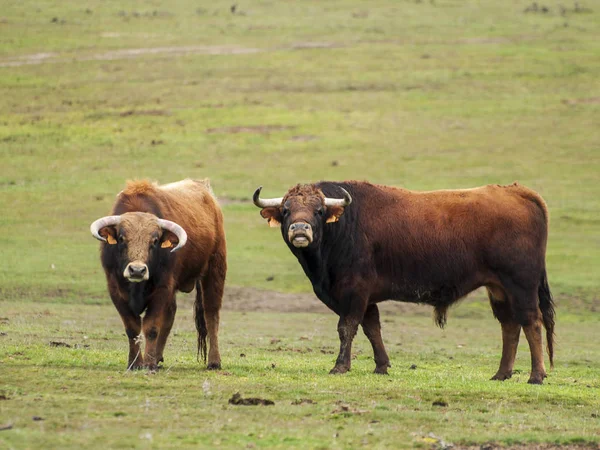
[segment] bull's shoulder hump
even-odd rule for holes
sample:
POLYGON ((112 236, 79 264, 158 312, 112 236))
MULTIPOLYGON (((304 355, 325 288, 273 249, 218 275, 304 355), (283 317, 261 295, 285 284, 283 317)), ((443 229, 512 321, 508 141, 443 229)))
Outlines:
POLYGON ((197 180, 191 179, 186 179, 171 183, 158 186, 161 190, 169 192, 175 191, 190 192, 197 192, 201 191, 206 192, 214 196, 210 182, 208 178, 206 179, 197 180))
POLYGON ((157 188, 157 183, 147 180, 127 180, 125 188, 118 194, 128 196, 137 195, 143 195, 148 194, 154 192, 157 188))

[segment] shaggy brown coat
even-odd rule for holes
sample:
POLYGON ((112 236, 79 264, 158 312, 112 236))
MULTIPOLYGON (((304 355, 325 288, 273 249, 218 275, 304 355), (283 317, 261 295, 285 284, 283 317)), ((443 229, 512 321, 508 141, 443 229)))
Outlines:
POLYGON ((147 367, 154 370, 163 359, 163 350, 174 320, 176 310, 175 291, 191 292, 196 286, 195 318, 198 335, 198 348, 206 362, 207 335, 209 341, 208 368, 219 368, 221 363, 218 345, 219 312, 221 307, 226 270, 226 246, 222 213, 208 181, 183 180, 179 182, 161 186, 147 181, 130 181, 118 195, 112 211, 112 215, 122 215, 120 225, 99 230, 101 235, 108 238, 108 242, 101 244, 101 259, 106 275, 110 296, 124 323, 130 346, 128 368, 147 367), (140 283, 130 283, 123 276, 123 268, 132 260, 140 260, 146 263, 150 272, 148 280, 140 283), (188 242, 176 253, 169 252, 178 239, 171 233, 163 230, 156 224, 156 217, 175 222, 187 232, 188 242), (146 342, 144 356, 140 355, 140 341, 138 337, 142 332, 146 342), (143 321, 139 316, 146 311, 143 321))
POLYGON ((531 383, 541 383, 546 374, 543 359, 541 327, 545 325, 551 364, 553 356, 554 307, 546 276, 545 257, 548 229, 548 213, 545 203, 537 193, 516 183, 508 186, 491 185, 472 189, 419 192, 355 181, 331 182, 295 186, 288 191, 279 206, 262 208, 261 214, 272 225, 280 225, 283 238, 304 269, 318 298, 339 315, 340 352, 332 373, 343 373, 350 369, 351 344, 360 323, 372 345, 378 373, 387 373, 389 361, 381 336, 378 303, 389 299, 433 305, 438 325, 445 325, 448 306, 483 285, 487 288, 492 308, 502 327, 503 351, 499 370, 493 378, 503 380, 511 377, 521 328, 525 333, 530 347, 532 362, 531 383), (344 208, 338 206, 326 208, 324 198, 343 198, 341 187, 352 195, 352 203, 344 208), (299 249, 291 240, 299 228, 301 241, 311 240, 308 246, 299 249))

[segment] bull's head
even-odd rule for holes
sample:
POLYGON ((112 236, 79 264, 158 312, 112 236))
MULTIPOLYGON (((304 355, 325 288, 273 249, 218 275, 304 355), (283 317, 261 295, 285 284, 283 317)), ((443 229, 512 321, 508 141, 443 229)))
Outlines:
POLYGON ((338 199, 325 197, 321 190, 313 185, 297 185, 289 190, 283 198, 261 199, 260 194, 262 186, 257 189, 253 196, 254 204, 261 209, 261 216, 266 219, 271 227, 276 227, 281 225, 284 238, 287 242, 297 248, 303 248, 312 245, 317 245, 322 234, 322 230, 326 223, 337 222, 344 212, 344 208, 353 201, 350 195, 345 189, 341 188, 344 198, 338 199))
POLYGON ((183 228, 174 222, 158 218, 152 214, 140 212, 133 212, 120 215, 102 217, 92 223, 90 229, 93 236, 109 245, 117 245, 123 277, 131 282, 139 282, 148 280, 154 267, 158 260, 158 252, 162 249, 171 249, 172 253, 184 246, 187 240, 187 235, 183 228))

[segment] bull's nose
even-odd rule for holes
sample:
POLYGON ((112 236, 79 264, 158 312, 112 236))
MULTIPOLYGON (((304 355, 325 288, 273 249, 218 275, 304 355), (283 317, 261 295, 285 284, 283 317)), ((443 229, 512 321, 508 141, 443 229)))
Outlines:
POLYGON ((304 222, 299 222, 291 225, 289 229, 291 232, 302 231, 307 231, 311 228, 309 224, 304 222))
POLYGON ((149 274, 147 265, 142 263, 129 263, 125 269, 123 275, 128 281, 133 282, 140 282, 144 280, 149 280, 149 274))
POLYGON ((130 265, 129 268, 129 272, 132 277, 142 277, 145 275, 147 271, 147 267, 144 265, 130 265))

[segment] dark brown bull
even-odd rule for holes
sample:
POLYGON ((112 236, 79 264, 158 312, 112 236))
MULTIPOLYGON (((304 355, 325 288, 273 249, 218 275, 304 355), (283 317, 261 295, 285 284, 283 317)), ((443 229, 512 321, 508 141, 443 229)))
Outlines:
POLYGON ((101 260, 107 279, 110 296, 123 321, 129 341, 128 369, 145 367, 154 370, 163 359, 163 351, 176 314, 176 291, 191 292, 196 286, 195 319, 198 336, 198 349, 206 363, 207 335, 210 346, 208 353, 208 369, 220 368, 221 364, 218 343, 219 316, 226 272, 226 249, 222 213, 207 180, 201 181, 186 180, 161 186, 145 181, 128 182, 126 187, 118 196, 111 215, 97 220, 91 226, 91 233, 101 241, 101 260), (142 332, 145 339, 145 354, 140 353, 140 336, 142 332), (143 321, 140 316, 145 311, 143 321))
POLYGON ((377 373, 386 373, 390 363, 382 340, 377 303, 388 299, 433 305, 438 325, 444 327, 448 307, 477 288, 486 286, 494 315, 502 323, 503 351, 499 369, 492 379, 503 380, 511 377, 521 329, 523 329, 531 351, 532 368, 529 383, 541 384, 546 374, 543 358, 542 324, 545 328, 551 365, 553 360, 554 307, 546 276, 545 257, 548 228, 548 213, 545 203, 537 193, 516 183, 509 186, 491 185, 474 189, 419 192, 361 182, 351 181, 342 183, 324 182, 292 187, 283 198, 259 199, 260 188, 254 193, 254 202, 271 226, 280 226, 284 240, 301 265, 312 284, 316 296, 339 316, 338 331, 341 344, 338 358, 331 373, 344 373, 350 369, 352 341, 360 323, 373 348, 377 373))

